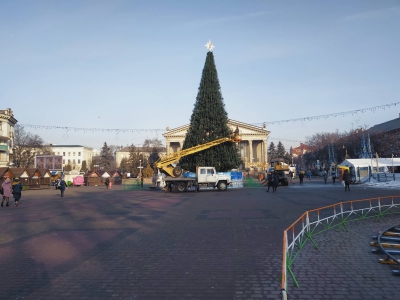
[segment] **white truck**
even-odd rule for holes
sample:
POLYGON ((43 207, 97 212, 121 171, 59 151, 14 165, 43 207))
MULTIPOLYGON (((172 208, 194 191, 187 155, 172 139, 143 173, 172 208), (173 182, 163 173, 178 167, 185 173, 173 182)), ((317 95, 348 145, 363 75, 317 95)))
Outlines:
POLYGON ((230 176, 222 174, 217 174, 217 173, 214 167, 196 167, 196 177, 170 177, 160 176, 159 180, 159 186, 165 190, 165 192, 172 191, 172 189, 178 190, 180 192, 186 191, 190 188, 194 187, 195 191, 199 191, 200 186, 203 186, 217 188, 222 191, 226 190, 229 184, 231 184, 231 180, 230 176))

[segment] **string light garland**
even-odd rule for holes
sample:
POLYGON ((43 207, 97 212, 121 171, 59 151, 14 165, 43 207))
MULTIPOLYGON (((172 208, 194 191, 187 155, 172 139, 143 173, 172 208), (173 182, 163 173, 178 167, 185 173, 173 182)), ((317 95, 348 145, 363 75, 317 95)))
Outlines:
POLYGON ((167 131, 164 129, 116 129, 94 128, 84 128, 72 127, 60 126, 38 125, 24 124, 20 124, 20 126, 28 128, 32 128, 36 130, 39 129, 49 129, 47 130, 53 129, 69 131, 76 131, 74 132, 83 131, 84 133, 89 132, 110 132, 118 134, 119 133, 129 133, 150 132, 157 132, 155 133, 167 131))
MULTIPOLYGON (((259 126, 281 124, 285 123, 294 122, 303 122, 316 120, 325 119, 333 117, 343 117, 349 115, 358 115, 359 113, 374 112, 377 110, 384 110, 393 106, 400 104, 400 102, 393 102, 395 103, 386 104, 373 107, 359 109, 350 111, 334 113, 322 115, 299 118, 293 119, 274 121, 258 123, 252 123, 252 125, 259 126)), ((20 124, 20 126, 28 128, 39 129, 54 130, 52 129, 60 130, 80 132, 83 131, 84 133, 89 132, 107 132, 114 133, 117 135, 120 133, 130 133, 151 132, 158 133, 168 131, 165 129, 121 129, 91 128, 84 128, 74 127, 60 126, 38 125, 24 124, 20 124)), ((290 142, 303 142, 301 141, 291 140, 275 138, 270 139, 285 141, 290 142)), ((67 134, 64 135, 68 136, 67 134)))
POLYGON ((261 126, 265 124, 269 125, 267 124, 273 125, 277 124, 279 125, 283 123, 294 122, 302 122, 315 120, 326 119, 332 117, 343 117, 349 115, 356 115, 360 113, 364 113, 370 111, 374 112, 377 110, 384 110, 393 106, 400 104, 400 102, 396 102, 394 103, 386 104, 373 107, 359 109, 350 111, 334 113, 316 116, 292 119, 276 121, 258 123, 254 123, 251 125, 261 126))

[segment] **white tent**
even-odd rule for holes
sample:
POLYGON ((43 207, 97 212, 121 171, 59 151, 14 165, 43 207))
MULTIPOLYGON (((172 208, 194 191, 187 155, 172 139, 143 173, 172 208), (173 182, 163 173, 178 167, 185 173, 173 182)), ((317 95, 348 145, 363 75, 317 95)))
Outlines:
POLYGON ((347 159, 343 161, 340 165, 344 165, 356 167, 366 167, 371 166, 376 168, 377 164, 377 162, 379 167, 391 167, 393 161, 393 166, 400 166, 400 158, 378 158, 378 161, 375 157, 371 159, 347 159))
POLYGON ((366 176, 365 171, 369 176, 368 170, 370 166, 373 173, 380 172, 384 172, 382 173, 388 172, 388 167, 392 167, 400 166, 400 158, 372 158, 370 159, 347 159, 343 161, 340 165, 345 166, 354 167, 355 171, 356 181, 360 180, 366 176), (361 169, 365 172, 360 172, 361 169), (361 178, 357 177, 360 176, 361 178))

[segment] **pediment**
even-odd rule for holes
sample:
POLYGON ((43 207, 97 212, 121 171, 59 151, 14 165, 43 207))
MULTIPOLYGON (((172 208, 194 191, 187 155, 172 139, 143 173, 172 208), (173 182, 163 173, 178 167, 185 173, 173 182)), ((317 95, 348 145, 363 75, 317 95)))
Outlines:
MULTIPOLYGON (((229 128, 233 131, 238 127, 240 132, 243 136, 263 136, 267 137, 268 136, 270 132, 266 130, 266 128, 261 127, 229 119, 228 124, 229 128)), ((186 137, 187 132, 189 128, 189 124, 182 126, 172 129, 162 135, 167 139, 176 138, 182 138, 186 137)))

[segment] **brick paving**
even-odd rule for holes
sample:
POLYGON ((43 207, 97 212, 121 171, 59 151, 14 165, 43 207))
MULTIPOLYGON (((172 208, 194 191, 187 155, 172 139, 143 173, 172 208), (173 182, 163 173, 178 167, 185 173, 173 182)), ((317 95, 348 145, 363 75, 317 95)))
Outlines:
MULTIPOLYGON (((24 192, 19 207, 12 206, 0 208, 0 299, 280 299, 280 283, 283 231, 306 210, 342 201, 390 195, 400 195, 400 191, 352 186, 352 192, 345 192, 340 185, 325 184, 320 179, 280 188, 276 193, 266 193, 264 188, 229 189, 226 193, 210 190, 198 192, 168 193, 158 190, 125 190, 119 185, 107 191, 104 186, 68 188, 63 199, 55 189, 24 192)), ((369 240, 382 229, 400 223, 400 215, 393 215, 377 222, 372 219, 350 223, 348 232, 333 230, 315 237, 318 249, 308 243, 296 259, 292 269, 301 287, 295 287, 292 280, 288 278, 288 299, 393 299, 400 278, 391 275, 392 266, 377 264, 379 256, 370 253, 369 240)))

